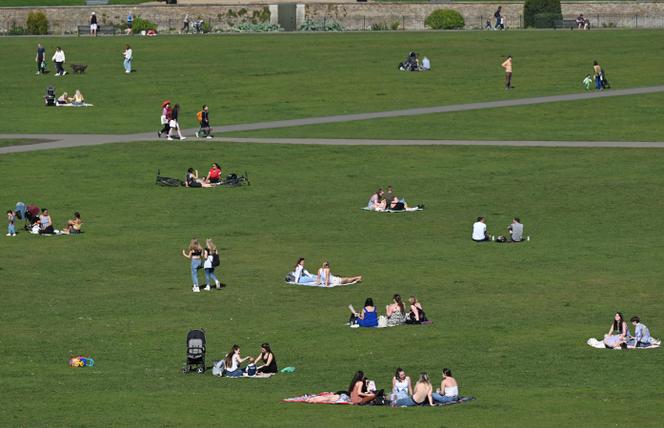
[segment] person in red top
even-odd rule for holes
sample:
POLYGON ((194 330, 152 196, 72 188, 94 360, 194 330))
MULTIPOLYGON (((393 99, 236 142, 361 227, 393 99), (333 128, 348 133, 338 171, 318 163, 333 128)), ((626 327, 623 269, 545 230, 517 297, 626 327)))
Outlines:
POLYGON ((172 118, 172 110, 170 101, 164 101, 162 104, 162 110, 160 120, 163 127, 158 133, 158 139, 164 134, 168 135, 170 128, 169 123, 172 118))
POLYGON ((221 183, 221 169, 218 163, 212 163, 212 165, 206 178, 206 181, 212 184, 217 184, 221 183))

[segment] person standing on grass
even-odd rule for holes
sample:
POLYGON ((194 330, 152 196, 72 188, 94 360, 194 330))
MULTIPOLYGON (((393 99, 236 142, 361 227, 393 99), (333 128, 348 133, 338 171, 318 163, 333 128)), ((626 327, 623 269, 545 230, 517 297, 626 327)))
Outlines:
POLYGON ((16 213, 12 210, 8 210, 7 213, 8 223, 7 232, 6 236, 11 237, 17 236, 16 235, 16 230, 15 225, 16 213))
POLYGON ((96 37, 97 33, 98 26, 97 21, 96 13, 92 12, 90 19, 90 35, 96 37))
POLYGON ((44 73, 45 71, 45 49, 41 44, 37 44, 37 54, 35 60, 37 64, 37 70, 36 74, 38 75, 44 73))
POLYGON ((503 19, 501 13, 502 8, 503 7, 499 6, 494 14, 495 20, 496 20, 495 29, 497 30, 501 29, 504 30, 505 28, 503 23, 503 19))
POLYGON ((124 66, 125 72, 126 74, 130 74, 132 69, 132 66, 133 52, 129 44, 125 44, 125 49, 123 53, 124 61, 124 66))
POLYGON ((216 245, 213 242, 209 237, 206 241, 206 247, 204 253, 204 257, 205 261, 203 266, 205 274, 206 284, 205 290, 210 292, 210 282, 213 280, 217 289, 221 289, 222 287, 220 282, 214 273, 215 269, 215 265, 214 263, 216 258, 218 264, 219 259, 218 252, 216 245))
POLYGON ((64 64, 66 59, 64 51, 58 45, 52 59, 56 66, 56 76, 63 76, 68 73, 64 70, 64 64))
POLYGON ((190 259, 191 263, 191 276, 193 284, 192 291, 196 293, 200 292, 198 277, 198 269, 202 266, 201 258, 203 253, 203 249, 196 238, 193 237, 187 250, 182 250, 182 255, 186 258, 190 259))
POLYGON ((512 89, 512 56, 508 55, 507 59, 501 64, 505 71, 505 89, 507 90, 512 89))
POLYGON ((595 60, 593 63, 593 67, 595 83, 595 89, 598 90, 602 90, 603 86, 602 82, 603 78, 602 73, 603 75, 602 69, 598 62, 595 60))

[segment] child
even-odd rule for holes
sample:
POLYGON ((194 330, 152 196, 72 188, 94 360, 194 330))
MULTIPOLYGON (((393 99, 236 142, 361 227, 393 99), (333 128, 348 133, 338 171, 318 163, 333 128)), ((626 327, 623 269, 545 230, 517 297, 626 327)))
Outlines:
POLYGON ((196 133, 196 138, 202 138, 204 137, 210 139, 214 137, 211 134, 212 129, 211 129, 209 121, 209 114, 207 105, 203 105, 202 110, 197 113, 197 119, 200 125, 199 129, 196 133))
POLYGON ((12 237, 16 236, 15 222, 16 216, 15 212, 11 210, 8 210, 7 213, 8 221, 8 225, 7 232, 6 236, 10 236, 12 237))
POLYGON ((634 348, 654 346, 659 346, 661 342, 658 340, 651 337, 649 329, 645 325, 640 322, 640 318, 637 316, 633 316, 630 320, 635 328, 634 339, 634 348))
POLYGON ((593 80, 590 74, 587 74, 585 78, 582 83, 583 83, 585 90, 591 90, 592 88, 593 80))

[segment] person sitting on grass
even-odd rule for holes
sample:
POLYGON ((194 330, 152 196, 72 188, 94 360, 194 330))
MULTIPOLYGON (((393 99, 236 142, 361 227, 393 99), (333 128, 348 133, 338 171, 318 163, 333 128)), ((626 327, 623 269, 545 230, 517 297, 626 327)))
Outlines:
POLYGON ((301 256, 297 261, 292 274, 294 278, 293 282, 302 284, 306 284, 316 282, 317 277, 309 272, 305 269, 304 264, 305 259, 301 256))
POLYGON ((427 405, 431 406, 434 404, 432 396, 433 388, 427 373, 422 372, 415 386, 412 395, 399 399, 392 403, 392 406, 396 407, 407 406, 407 407, 414 406, 427 405))
POLYGON ((353 315, 353 320, 358 326, 370 328, 378 326, 378 316, 376 308, 373 302, 372 298, 366 298, 363 309, 360 313, 356 313, 352 305, 349 308, 353 315))
POLYGON ((379 188, 370 198, 368 205, 368 208, 377 211, 384 211, 386 207, 386 201, 383 196, 384 194, 382 188, 379 188))
POLYGON ((69 101, 70 97, 69 97, 67 92, 65 90, 61 96, 57 98, 57 103, 61 105, 65 105, 69 103, 69 101))
POLYGON ((377 395, 373 392, 370 392, 367 387, 367 380, 363 372, 364 371, 357 371, 354 376, 350 384, 348 394, 350 397, 352 404, 357 405, 363 405, 369 403, 375 399, 377 395))
POLYGON ((55 233, 54 230, 52 221, 47 208, 43 208, 41 214, 39 218, 39 224, 40 226, 39 230, 39 234, 46 235, 51 235, 55 233))
POLYGON ((415 208, 410 208, 407 204, 404 199, 400 200, 397 196, 394 196, 389 203, 387 209, 394 211, 413 211, 424 208, 424 205, 419 205, 415 208))
POLYGON ((491 240, 491 236, 488 234, 487 229, 485 217, 481 216, 477 218, 477 221, 473 225, 472 240, 476 242, 483 242, 491 240))
POLYGON ((197 113, 197 119, 199 122, 199 130, 195 134, 197 138, 205 138, 210 139, 214 137, 211 135, 212 129, 210 126, 209 117, 209 110, 207 105, 203 105, 201 111, 197 113))
POLYGON ((386 313, 388 326, 394 326, 406 323, 407 314, 405 310, 405 307, 399 294, 395 294, 393 297, 392 303, 386 306, 386 313))
POLYGON ((261 361, 263 364, 257 366, 257 373, 268 373, 273 374, 278 372, 278 370, 276 358, 271 350, 269 343, 261 344, 260 354, 254 358, 254 362, 257 364, 261 361))
POLYGON ((523 238, 524 226, 520 221, 520 217, 514 217, 512 222, 507 229, 510 235, 510 241, 516 243, 521 242, 525 239, 523 238))
POLYGON ((80 213, 78 211, 74 213, 74 218, 69 220, 66 225, 61 232, 63 234, 79 234, 81 231, 81 227, 83 223, 81 219, 80 213))
POLYGON ((218 163, 212 163, 212 165, 205 179, 205 181, 211 184, 221 184, 222 180, 221 179, 221 175, 222 171, 221 168, 218 163))
POLYGON ((343 285, 351 283, 358 282, 362 281, 362 276, 341 277, 331 274, 329 262, 325 261, 322 266, 318 271, 316 280, 316 284, 323 285, 326 287, 333 286, 343 285))
POLYGON ((242 358, 240 352, 240 347, 236 344, 234 344, 229 352, 226 356, 224 360, 224 371, 223 375, 227 377, 240 377, 243 375, 243 371, 240 366, 243 363, 248 360, 251 362, 252 358, 248 357, 242 358))
POLYGON ((627 322, 625 321, 621 312, 615 312, 614 319, 611 324, 610 329, 606 335, 613 335, 620 336, 621 341, 625 341, 631 338, 631 334, 629 330, 627 322))
POLYGON ((444 368, 442 371, 442 379, 440 389, 437 389, 432 395, 434 402, 444 404, 449 402, 458 401, 459 396, 458 384, 456 380, 452 375, 452 371, 448 368, 444 368))
POLYGON ((649 347, 655 345, 660 345, 661 341, 658 340, 651 337, 648 327, 641 323, 639 316, 635 316, 630 319, 630 321, 633 325, 635 329, 634 336, 634 342, 633 347, 638 348, 649 347))
POLYGON ((410 377, 406 375, 405 371, 401 367, 397 368, 394 376, 392 379, 392 392, 389 399, 393 402, 400 399, 404 399, 413 395, 413 390, 410 377))
POLYGON ((188 168, 187 173, 185 179, 185 187, 198 188, 202 187, 207 188, 212 187, 212 185, 204 180, 198 179, 198 171, 192 168, 188 168))
POLYGON ((410 311, 407 318, 406 323, 411 324, 420 324, 426 321, 428 321, 422 306, 415 296, 411 296, 409 299, 410 311))
POLYGON ((83 94, 81 93, 79 89, 76 89, 74 96, 75 97, 70 98, 69 100, 73 106, 80 106, 84 105, 85 101, 83 94))

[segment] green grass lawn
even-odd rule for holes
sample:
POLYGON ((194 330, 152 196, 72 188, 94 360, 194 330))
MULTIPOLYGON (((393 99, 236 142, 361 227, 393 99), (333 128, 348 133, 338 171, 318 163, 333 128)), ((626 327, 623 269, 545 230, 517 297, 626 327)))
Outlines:
MULTIPOLYGON (((651 42, 662 35, 656 31, 618 31, 582 32, 521 31, 516 32, 393 33, 381 34, 300 34, 143 38, 139 37, 63 38, 3 38, 0 54, 20 58, 5 65, 5 95, 0 101, 0 115, 5 118, 5 132, 34 132, 121 133, 157 130, 161 101, 167 98, 182 105, 182 127, 195 127, 195 114, 203 103, 210 105, 213 125, 430 106, 580 92, 580 82, 591 69, 592 60, 599 59, 616 89, 661 84, 662 49, 651 42), (86 75, 34 76, 34 51, 37 40, 46 45, 49 59, 56 45, 62 45, 69 63, 84 63, 89 65, 86 75), (58 92, 80 90, 95 107, 87 109, 45 109, 42 104, 42 97, 49 84, 54 84, 58 92), (430 73, 401 73, 395 67, 412 49, 430 57, 434 70, 430 73), (511 53, 514 57, 515 92, 503 91, 502 58, 511 53), (134 48, 136 72, 128 76, 123 73, 121 52, 128 41, 134 48)), ((610 124, 622 119, 632 122, 642 120, 631 106, 619 100, 620 105, 611 116, 602 116, 610 124)), ((583 103, 568 103, 565 114, 572 116, 585 114, 593 106, 583 103)), ((436 129, 439 117, 418 118, 422 128, 436 129)), ((461 126, 474 129, 478 113, 469 113, 461 126)), ((580 121, 574 125, 578 131, 589 126, 580 121)), ((619 131, 612 125, 606 132, 619 131)), ((635 133, 634 139, 647 138, 635 133)), ((511 122, 506 128, 518 127, 511 122)))
POLYGON ((24 233, 0 240, 3 309, 0 316, 0 388, 3 392, 2 423, 8 426, 188 426, 337 426, 361 423, 373 426, 586 426, 627 425, 658 426, 662 416, 662 351, 603 351, 584 345, 588 336, 602 338, 616 309, 641 316, 656 338, 664 335, 661 279, 663 246, 653 234, 662 228, 664 158, 661 150, 446 147, 340 147, 185 143, 134 143, 0 156, 2 204, 9 209, 18 199, 49 208, 58 227, 77 209, 83 214, 85 234, 75 237, 37 237, 24 233), (447 408, 389 409, 281 404, 280 399, 304 393, 345 389, 354 371, 361 368, 385 389, 396 366, 403 366, 412 377, 425 370, 438 380, 441 367, 452 367, 464 393, 479 398, 472 404, 447 408), (264 380, 223 380, 210 376, 180 375, 186 331, 200 326, 208 329, 208 359, 220 359, 234 342, 253 355, 262 341, 270 341, 281 366, 296 366, 297 372, 264 380), (382 309, 394 292, 419 296, 433 325, 379 330, 351 330, 344 326, 349 302, 358 307, 370 295, 382 309), (192 236, 214 238, 222 251, 220 277, 229 286, 221 292, 192 294, 187 261, 179 254, 192 236), (232 189, 161 188, 154 185, 154 172, 180 177, 189 165, 203 170, 212 161, 219 161, 227 172, 249 171, 252 186, 232 189), (328 259, 337 274, 365 274, 363 284, 329 290, 298 288, 281 283, 297 256, 306 256, 309 269, 328 259), (490 232, 502 233, 513 215, 520 215, 532 242, 520 245, 470 243, 470 226, 477 215, 487 215, 490 232), (410 215, 384 215, 360 211, 373 189, 389 184, 412 203, 426 203, 426 211, 410 215), (93 355, 97 365, 90 369, 67 368, 68 356, 80 353, 93 355))

